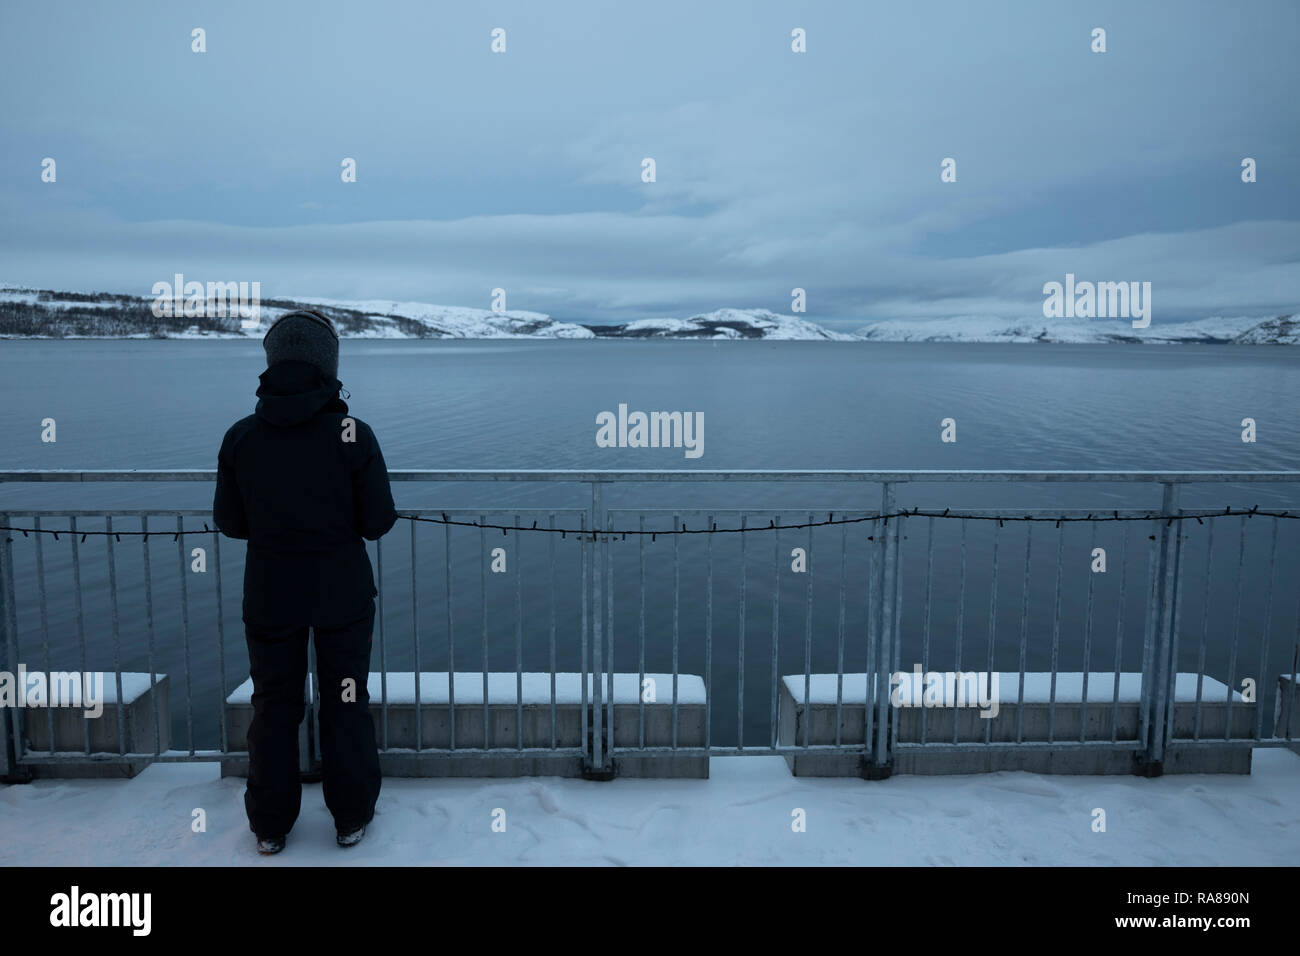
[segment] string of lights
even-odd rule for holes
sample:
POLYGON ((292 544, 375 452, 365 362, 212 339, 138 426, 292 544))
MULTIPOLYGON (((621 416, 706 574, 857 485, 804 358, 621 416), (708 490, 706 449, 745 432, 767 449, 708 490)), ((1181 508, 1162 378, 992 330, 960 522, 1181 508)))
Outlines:
MULTIPOLYGON (((453 519, 444 512, 436 517, 398 512, 398 517, 408 521, 498 531, 505 535, 512 531, 550 533, 581 538, 597 535, 625 539, 630 536, 648 536, 653 540, 660 536, 712 534, 735 534, 806 529, 820 527, 880 522, 883 527, 891 520, 907 518, 931 518, 997 522, 1000 527, 1008 522, 1029 522, 1052 523, 1058 527, 1064 523, 1099 522, 1165 521, 1167 526, 1177 521, 1194 521, 1204 525, 1204 519, 1222 517, 1300 519, 1300 512, 1261 510, 1257 505, 1247 509, 1227 507, 1220 510, 1167 514, 1156 512, 1134 515, 1120 515, 1118 511, 1063 515, 967 513, 946 508, 941 511, 916 508, 881 514, 869 514, 837 518, 830 512, 825 519, 779 524, 773 518, 766 524, 719 527, 715 521, 704 527, 689 528, 685 523, 673 529, 565 528, 542 526, 535 520, 529 525, 453 519)), ((203 521, 202 527, 171 530, 76 530, 0 525, 0 531, 21 533, 25 537, 35 534, 48 534, 58 541, 62 535, 78 536, 82 542, 91 536, 140 537, 168 536, 177 541, 182 535, 213 534, 219 531, 203 521)))

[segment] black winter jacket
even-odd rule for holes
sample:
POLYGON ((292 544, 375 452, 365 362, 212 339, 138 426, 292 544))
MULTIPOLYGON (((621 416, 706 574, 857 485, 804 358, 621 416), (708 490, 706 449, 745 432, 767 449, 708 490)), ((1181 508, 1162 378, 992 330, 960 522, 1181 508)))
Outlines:
POLYGON ((265 628, 311 625, 335 628, 368 614, 376 593, 372 569, 363 539, 377 540, 397 521, 385 463, 373 431, 365 423, 348 415, 348 407, 338 395, 341 385, 308 363, 282 361, 261 374, 255 413, 235 423, 225 434, 218 456, 218 474, 213 510, 216 526, 229 537, 248 540, 242 615, 247 624, 265 628), (355 422, 355 441, 345 441, 344 418, 355 422))

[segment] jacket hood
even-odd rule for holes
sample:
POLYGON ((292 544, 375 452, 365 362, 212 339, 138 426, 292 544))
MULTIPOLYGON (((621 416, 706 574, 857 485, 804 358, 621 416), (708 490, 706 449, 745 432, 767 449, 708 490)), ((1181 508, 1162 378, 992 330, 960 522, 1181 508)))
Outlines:
POLYGON ((255 415, 273 425, 290 426, 307 421, 322 410, 347 412, 347 405, 338 396, 341 385, 340 380, 329 378, 317 366, 301 361, 285 361, 273 365, 260 374, 255 415))

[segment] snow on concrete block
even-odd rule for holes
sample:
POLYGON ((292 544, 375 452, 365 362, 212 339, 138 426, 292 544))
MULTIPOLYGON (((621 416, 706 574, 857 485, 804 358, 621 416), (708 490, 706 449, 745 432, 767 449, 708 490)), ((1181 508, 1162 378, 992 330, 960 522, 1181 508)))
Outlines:
MULTIPOLYGON (((118 720, 119 710, 122 715, 125 753, 149 754, 170 749, 169 685, 167 675, 124 671, 121 675, 122 707, 118 706, 118 682, 116 673, 94 675, 94 683, 102 682, 102 687, 95 695, 101 707, 86 708, 91 698, 82 699, 81 706, 25 708, 23 712, 25 750, 43 753, 85 753, 87 729, 91 753, 118 754, 120 746, 118 720), (53 741, 50 736, 51 715, 53 719, 53 741), (155 710, 158 717, 156 739, 155 734, 155 710)), ((51 682, 58 682, 61 672, 51 672, 51 682)))
MULTIPOLYGON (((932 680, 909 671, 898 681, 880 680, 880 691, 890 695, 890 711, 899 744, 946 743, 968 744, 1030 742, 1041 746, 1015 751, 949 751, 900 748, 894 758, 895 773, 960 773, 1006 770, 1067 773, 1118 773, 1130 771, 1132 751, 1138 749, 1142 674, 1109 672, 1090 672, 1085 683, 1083 672, 1063 673, 1026 672, 1022 685, 1020 672, 1001 672, 991 675, 941 673, 932 680), (1132 747, 1077 749, 1041 747, 1046 742, 1109 741, 1113 739, 1132 747)), ((780 686, 778 738, 782 746, 820 746, 836 744, 838 695, 838 738, 846 752, 786 754, 787 763, 797 775, 856 775, 860 757, 847 749, 864 741, 869 676, 862 674, 823 674, 786 676, 780 686)), ((1256 705, 1214 678, 1185 673, 1176 675, 1173 738, 1193 737, 1199 696, 1201 738, 1223 738, 1229 725, 1228 696, 1232 697, 1230 740, 1252 737, 1256 705)), ((1167 767, 1185 772, 1249 772, 1249 748, 1197 746, 1172 755, 1167 767)))
MULTIPOLYGON (((417 678, 413 672, 372 673, 366 683, 378 743, 387 750, 449 751, 453 745, 452 696, 454 700, 454 749, 549 749, 582 749, 583 674, 557 673, 553 683, 549 673, 488 672, 485 689, 483 672, 457 672, 452 680, 446 672, 422 672, 418 677, 419 709, 416 705, 417 678)), ((640 746, 643 720, 646 747, 672 747, 675 741, 678 748, 703 747, 706 739, 704 682, 699 675, 678 674, 676 684, 676 721, 673 712, 673 674, 650 674, 620 673, 613 675, 613 734, 616 749, 640 746)), ((707 776, 707 756, 616 756, 618 773, 629 776, 707 776)), ((239 685, 226 699, 229 750, 245 751, 252 714, 252 678, 239 685)), ((524 773, 564 774, 580 771, 580 764, 571 758, 559 769, 534 753, 529 764, 512 757, 511 767, 525 767, 524 773)), ((459 775, 500 775, 502 767, 492 766, 493 758, 464 757, 459 775)), ((589 734, 594 723, 593 703, 596 689, 590 674, 585 678, 589 734)), ((602 685, 602 719, 609 717, 609 682, 602 685)), ((420 773, 443 773, 431 762, 420 773)))
MULTIPOLYGON (((455 672, 454 682, 449 681, 447 672, 422 672, 419 676, 419 696, 422 704, 448 704, 453 690, 457 706, 483 703, 484 685, 483 672, 455 672)), ((414 704, 416 697, 416 680, 413 672, 389 672, 386 677, 377 672, 369 674, 367 688, 374 707, 385 696, 389 704, 414 704)), ((487 698, 489 704, 515 704, 518 696, 516 672, 487 672, 487 698)), ((522 676, 522 699, 525 704, 549 704, 551 697, 551 674, 544 672, 523 672, 522 676)), ((556 673, 555 678, 555 695, 557 704, 579 704, 582 699, 582 675, 575 673, 556 673)), ((614 703, 637 703, 640 697, 639 675, 635 673, 616 673, 613 682, 614 703)), ((705 704, 704 681, 698 675, 678 674, 678 704, 705 704)), ((652 681, 656 703, 671 702, 672 674, 646 673, 646 681, 652 681)), ((226 697, 229 704, 251 704, 252 682, 248 677, 226 697)), ((591 676, 587 674, 586 691, 589 702, 595 694, 591 676)))

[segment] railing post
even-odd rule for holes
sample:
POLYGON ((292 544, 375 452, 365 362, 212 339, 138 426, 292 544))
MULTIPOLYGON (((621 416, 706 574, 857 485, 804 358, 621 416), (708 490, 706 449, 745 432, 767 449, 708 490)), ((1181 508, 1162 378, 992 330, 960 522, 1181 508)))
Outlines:
POLYGON ((593 480, 591 487, 590 525, 592 533, 589 540, 583 542, 584 549, 589 548, 590 561, 585 562, 588 574, 591 599, 589 606, 593 652, 591 673, 583 675, 584 683, 590 675, 592 683, 590 736, 586 744, 587 751, 584 757, 583 775, 586 779, 609 780, 613 778, 613 764, 604 746, 604 712, 603 701, 606 679, 603 654, 605 601, 603 591, 605 569, 609 551, 601 545, 606 527, 606 517, 603 500, 603 482, 593 480))
MULTIPOLYGON (((2 531, 0 541, 0 626, 4 639, 0 644, 0 670, 13 674, 17 671, 18 659, 11 539, 8 531, 2 531)), ((22 773, 18 763, 22 755, 22 710, 16 707, 0 707, 0 780, 10 783, 27 781, 30 777, 22 773)), ((0 513, 0 527, 10 525, 8 513, 0 513)), ((25 694, 25 687, 16 687, 16 694, 25 694)))
POLYGON ((317 783, 321 781, 321 763, 317 753, 319 742, 318 712, 317 697, 318 693, 315 664, 315 634, 313 629, 308 647, 309 655, 308 676, 303 689, 305 700, 305 718, 298 728, 299 742, 299 770, 301 779, 305 782, 317 783))
POLYGON ((1150 638, 1152 651, 1144 660, 1141 701, 1146 729, 1143 749, 1135 754, 1134 774, 1151 777, 1162 775, 1167 742, 1171 732, 1167 704, 1174 695, 1177 669, 1172 650, 1176 643, 1175 620, 1180 572, 1180 530, 1169 518, 1177 514, 1179 505, 1179 484, 1168 482, 1163 484, 1161 514, 1165 516, 1157 531, 1157 548, 1153 587, 1150 591, 1154 605, 1150 610, 1153 632, 1150 638))
MULTIPOLYGON (((869 720, 865 725, 872 730, 874 740, 866 740, 866 749, 860 775, 869 780, 885 779, 892 774, 892 754, 890 750, 890 676, 893 671, 893 650, 898 619, 896 605, 899 550, 898 519, 883 519, 873 542, 873 586, 876 596, 868 621, 868 651, 867 666, 872 693, 866 703, 866 708, 875 707, 874 728, 869 720)), ((895 494, 892 482, 882 484, 881 516, 892 514, 895 508, 895 494)))

